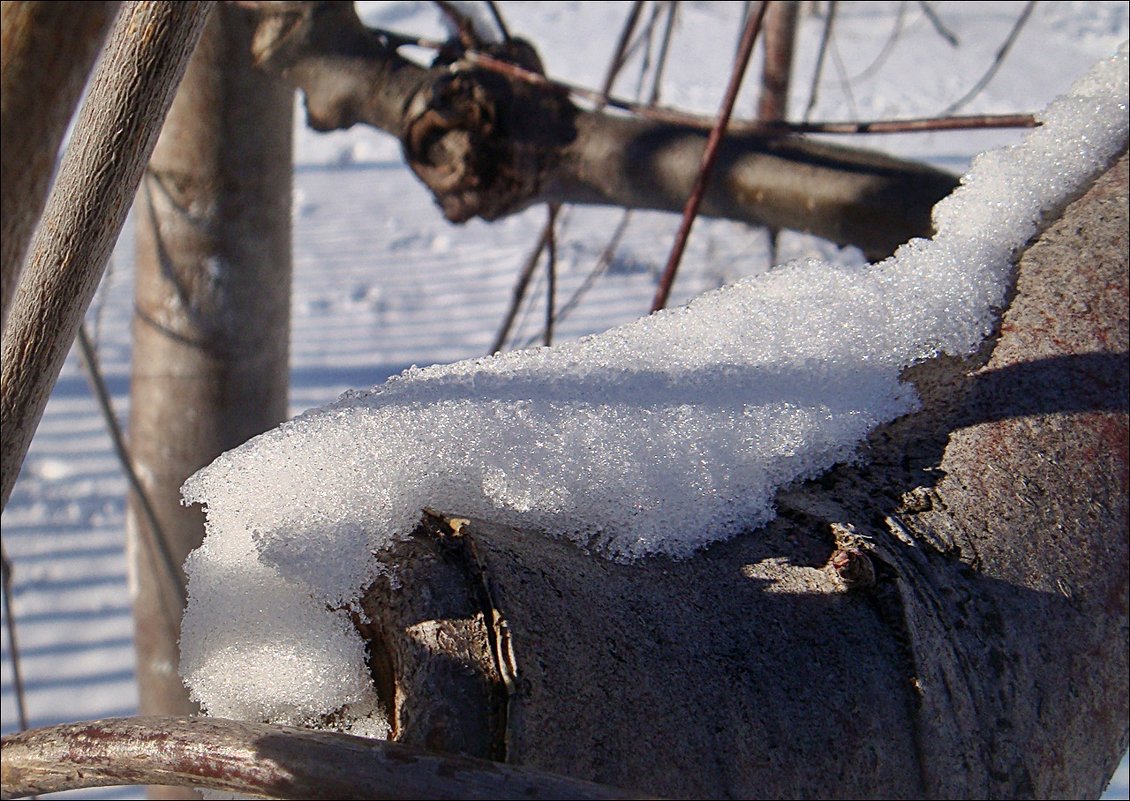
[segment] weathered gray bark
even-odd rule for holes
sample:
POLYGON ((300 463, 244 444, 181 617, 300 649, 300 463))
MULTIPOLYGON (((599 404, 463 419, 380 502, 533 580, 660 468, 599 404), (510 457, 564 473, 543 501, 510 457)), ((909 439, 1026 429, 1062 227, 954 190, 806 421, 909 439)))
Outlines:
POLYGON ((0 5, 0 156, 0 331, 6 319, 30 238, 43 210, 61 142, 90 71, 120 3, 114 2, 42 2, 37 0, 18 0, 0 5))
MULTIPOLYGON (((458 223, 478 216, 491 221, 541 202, 591 203, 682 212, 701 164, 707 129, 580 110, 559 90, 527 80, 542 69, 534 49, 520 40, 483 49, 495 60, 524 67, 527 79, 483 69, 483 60, 472 53, 451 70, 452 53, 430 70, 399 57, 394 43, 364 28, 348 2, 255 3, 263 20, 254 42, 257 62, 305 90, 309 125, 323 131, 365 123, 399 137, 409 166, 432 191, 447 218, 458 223)), ((908 238, 931 235, 931 207, 956 186, 956 177, 930 167, 840 146, 748 132, 727 136, 701 213, 810 232, 841 244, 857 245, 873 258, 886 256, 908 238)))
POLYGON ((137 198, 137 268, 129 436, 132 457, 178 574, 174 580, 162 566, 152 529, 136 494, 131 495, 128 516, 131 576, 136 588, 134 611, 140 713, 145 714, 187 714, 195 710, 177 673, 179 625, 184 603, 183 560, 204 538, 201 510, 180 504, 180 488, 187 477, 222 453, 287 418, 293 99, 291 87, 253 68, 250 62, 251 14, 231 4, 220 4, 210 19, 172 105, 137 198))
POLYGON ((30 248, 26 266, 4 330, 0 373, 0 506, 5 505, 50 393, 103 272, 168 107, 204 21, 206 3, 135 2, 124 8, 118 17, 75 126, 76 133, 61 164, 54 189, 30 248))

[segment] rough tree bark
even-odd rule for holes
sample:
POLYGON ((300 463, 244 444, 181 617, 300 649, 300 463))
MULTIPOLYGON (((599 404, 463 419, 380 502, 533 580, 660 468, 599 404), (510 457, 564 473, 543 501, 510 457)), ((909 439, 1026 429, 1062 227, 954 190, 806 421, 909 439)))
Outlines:
POLYGON ((250 64, 251 14, 226 2, 213 12, 173 103, 138 194, 136 293, 129 433, 131 454, 161 530, 154 533, 135 493, 131 495, 127 519, 131 577, 135 586, 134 611, 140 712, 144 714, 186 714, 194 710, 177 671, 179 626, 184 604, 183 560, 204 539, 201 510, 180 505, 180 488, 186 478, 224 452, 287 418, 290 289, 293 90, 250 64), (162 537, 179 574, 170 578, 155 547, 155 534, 162 537))
MULTIPOLYGON (((412 538, 380 557, 396 565, 398 582, 378 581, 365 598, 371 621, 357 625, 371 645, 373 675, 399 743, 481 757, 644 792, 683 797, 890 797, 895 798, 1098 797, 1127 745, 1130 477, 1130 307, 1130 162, 1125 155, 1020 258, 1015 296, 995 338, 977 358, 935 360, 907 371, 925 401, 922 410, 877 430, 866 445, 866 460, 779 494, 777 521, 679 562, 658 558, 622 566, 583 553, 573 545, 483 522, 428 514, 412 538)), ((129 726, 143 735, 124 768, 135 782, 177 770, 210 786, 298 796, 358 764, 357 744, 339 734, 341 749, 290 767, 269 730, 219 724, 213 737, 178 720, 171 735, 143 722, 67 727, 4 739, 4 792, 104 784, 129 726)), ((458 781, 459 769, 374 748, 376 763, 360 770, 368 778, 400 758, 424 773, 415 796, 437 792, 435 769, 458 781)), ((375 797, 398 797, 395 790, 364 786, 375 797)), ((526 793, 530 774, 505 788, 526 793)))
MULTIPOLYGON (((530 74, 543 72, 537 53, 523 40, 479 48, 488 59, 524 68, 526 79, 486 69, 482 55, 449 47, 429 70, 398 56, 394 40, 364 28, 349 2, 244 3, 258 9, 262 21, 254 43, 257 62, 305 91, 309 125, 322 131, 365 123, 399 137, 408 164, 433 193, 447 218, 458 223, 477 216, 491 221, 541 202, 595 203, 680 212, 692 190, 708 131, 694 126, 649 121, 580 109, 561 91, 528 80, 530 74)), ((931 235, 930 209, 956 186, 956 177, 933 168, 864 151, 789 137, 733 131, 725 140, 700 213, 813 233, 838 243, 857 245, 873 258, 885 257, 908 238, 931 235)))
POLYGON ((46 200, 58 151, 92 66, 120 3, 116 2, 46 2, 18 0, 0 5, 0 139, 4 143, 0 155, 0 331, 5 323, 27 247, 46 200))
POLYGON ((3 335, 0 381, 0 504, 5 505, 50 393, 116 241, 165 114, 203 24, 206 4, 137 2, 126 7, 118 17, 75 126, 76 132, 61 163, 55 186, 32 244, 3 335))

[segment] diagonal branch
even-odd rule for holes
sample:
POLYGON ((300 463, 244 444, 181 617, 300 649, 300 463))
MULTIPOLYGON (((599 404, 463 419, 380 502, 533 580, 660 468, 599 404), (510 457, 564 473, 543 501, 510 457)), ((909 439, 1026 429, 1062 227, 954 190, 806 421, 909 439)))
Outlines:
POLYGON ((3 429, 0 456, 0 503, 5 504, 51 391, 115 243, 166 112, 210 8, 207 3, 134 2, 122 10, 98 66, 37 233, 30 247, 28 259, 3 333, 0 414, 3 429))

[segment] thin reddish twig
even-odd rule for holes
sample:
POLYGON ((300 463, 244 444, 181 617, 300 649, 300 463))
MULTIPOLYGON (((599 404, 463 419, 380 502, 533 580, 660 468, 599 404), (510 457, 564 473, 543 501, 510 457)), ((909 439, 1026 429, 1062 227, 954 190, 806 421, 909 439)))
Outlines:
POLYGON ((691 228, 700 206, 725 132, 759 31, 769 4, 767 0, 762 0, 757 12, 747 21, 718 118, 708 137, 698 174, 687 202, 671 253, 652 303, 651 311, 655 312, 666 305, 691 228))
MULTIPOLYGON (((1032 127, 1037 124, 1032 114, 1003 114, 999 115, 978 115, 850 122, 837 121, 823 122, 800 122, 741 120, 732 122, 728 128, 729 133, 772 134, 798 133, 861 134, 895 133, 982 128, 1032 127)), ((646 105, 611 96, 604 100, 598 92, 563 81, 555 80, 476 51, 468 51, 464 55, 470 63, 532 84, 565 90, 580 97, 646 118, 704 129, 712 129, 716 120, 712 117, 680 111, 662 106, 646 105)))

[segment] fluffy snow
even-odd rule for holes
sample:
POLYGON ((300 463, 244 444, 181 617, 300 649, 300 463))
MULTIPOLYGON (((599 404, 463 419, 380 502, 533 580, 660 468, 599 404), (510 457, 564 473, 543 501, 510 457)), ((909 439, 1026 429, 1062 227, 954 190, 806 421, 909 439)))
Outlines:
POLYGON ((185 483, 185 501, 206 505, 208 536, 189 560, 190 598, 182 633, 182 672, 195 697, 211 714, 299 723, 350 704, 360 731, 377 731, 362 643, 353 632, 345 612, 379 571, 381 548, 412 530, 424 507, 514 524, 568 539, 607 558, 628 561, 661 554, 684 558, 712 541, 754 528, 772 518, 775 491, 854 457, 857 445, 876 426, 915 409, 914 391, 898 379, 902 368, 942 352, 968 354, 991 329, 1011 283, 1013 258, 1050 215, 1073 197, 1126 146, 1128 135, 1128 50, 1126 44, 1049 107, 1022 145, 978 157, 959 190, 936 208, 936 237, 909 242, 884 263, 856 268, 802 260, 706 294, 687 305, 573 343, 405 372, 370 391, 348 393, 222 456, 185 483))

